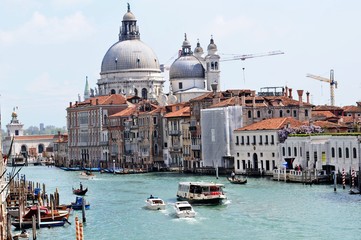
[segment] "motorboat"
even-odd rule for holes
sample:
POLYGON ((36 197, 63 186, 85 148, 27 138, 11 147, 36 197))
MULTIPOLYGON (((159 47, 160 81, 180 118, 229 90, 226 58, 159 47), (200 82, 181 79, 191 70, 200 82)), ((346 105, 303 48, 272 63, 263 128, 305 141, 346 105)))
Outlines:
POLYGON ((157 197, 151 196, 145 200, 146 204, 146 208, 153 210, 164 210, 166 208, 166 204, 161 198, 157 197))
POLYGON ((223 190, 224 185, 216 183, 210 182, 180 182, 178 186, 177 197, 178 201, 187 201, 192 204, 222 204, 225 199, 226 201, 226 196, 223 190))
POLYGON ((175 203, 174 208, 175 206, 176 216, 179 218, 191 218, 195 217, 196 213, 191 205, 188 201, 179 201, 175 203))
POLYGON ((82 172, 81 172, 79 176, 81 177, 79 178, 85 179, 89 179, 87 180, 93 179, 95 178, 95 174, 94 174, 90 171, 84 171, 82 172))
POLYGON ((89 210, 90 208, 90 204, 87 202, 86 201, 84 197, 78 196, 77 195, 75 202, 73 202, 69 205, 67 207, 72 209, 75 210, 82 210, 83 206, 84 203, 84 208, 85 210, 89 210))

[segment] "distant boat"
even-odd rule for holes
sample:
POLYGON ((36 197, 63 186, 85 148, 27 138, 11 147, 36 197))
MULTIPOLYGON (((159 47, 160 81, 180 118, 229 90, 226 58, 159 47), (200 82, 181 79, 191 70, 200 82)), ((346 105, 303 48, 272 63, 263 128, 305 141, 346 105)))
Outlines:
POLYGON ((88 179, 88 180, 96 178, 95 177, 95 176, 92 172, 88 171, 84 171, 86 172, 81 172, 80 174, 80 178, 84 179, 88 179))
POLYGON ((89 188, 85 188, 85 190, 80 182, 80 188, 78 189, 73 189, 75 188, 72 189, 74 194, 76 195, 83 196, 87 193, 88 189, 89 188))
POLYGON ((232 177, 227 177, 228 181, 233 184, 245 184, 247 183, 247 179, 245 178, 236 178, 232 179, 232 177))
MULTIPOLYGON (((85 201, 85 199, 83 197, 77 196, 75 202, 72 202, 69 206, 68 204, 68 208, 72 208, 74 210, 82 210, 83 205, 83 201, 85 201)), ((90 209, 90 204, 85 202, 84 205, 85 209, 88 210, 90 209)))

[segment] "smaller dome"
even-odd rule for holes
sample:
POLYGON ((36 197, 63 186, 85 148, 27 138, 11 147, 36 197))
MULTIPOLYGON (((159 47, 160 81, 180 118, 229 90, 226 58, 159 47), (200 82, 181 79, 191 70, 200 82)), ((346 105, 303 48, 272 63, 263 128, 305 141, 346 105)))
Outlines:
POLYGON ((17 118, 17 113, 16 112, 12 112, 12 118, 17 118))
POLYGON ((182 56, 176 60, 175 61, 171 66, 170 68, 169 75, 170 79, 183 78, 204 78, 205 74, 203 66, 199 60, 196 57, 192 56, 182 56))
POLYGON ((133 13, 129 11, 123 16, 123 21, 136 21, 136 19, 133 13))
POLYGON ((201 55, 205 52, 203 52, 203 48, 201 47, 199 42, 198 41, 196 48, 194 49, 194 53, 197 54, 201 55))
POLYGON ((213 38, 211 38, 210 43, 207 48, 207 49, 209 53, 212 52, 210 53, 215 53, 217 50, 217 46, 214 42, 213 38))

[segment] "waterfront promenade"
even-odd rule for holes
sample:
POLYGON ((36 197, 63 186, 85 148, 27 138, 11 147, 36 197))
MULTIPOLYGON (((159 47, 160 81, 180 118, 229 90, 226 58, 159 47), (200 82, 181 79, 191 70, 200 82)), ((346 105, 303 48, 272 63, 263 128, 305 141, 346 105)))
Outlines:
MULTIPOLYGON (((53 193, 57 187, 60 194, 60 203, 69 203, 76 199, 72 192, 72 187, 78 187, 80 182, 89 189, 86 199, 91 205, 91 210, 86 211, 86 223, 84 229, 84 235, 86 240, 115 239, 246 239, 338 239, 360 239, 361 231, 359 224, 359 217, 361 213, 361 195, 351 195, 339 185, 337 191, 333 192, 333 185, 306 185, 273 181, 266 178, 249 178, 246 185, 231 185, 225 177, 216 178, 212 176, 197 176, 174 173, 151 173, 118 175, 97 173, 95 180, 81 180, 78 172, 67 172, 55 167, 35 166, 29 166, 22 169, 20 173, 25 174, 27 180, 45 183, 48 193, 53 193), (225 189, 228 199, 225 205, 219 206, 194 206, 197 213, 196 219, 176 219, 172 205, 176 200, 177 185, 179 181, 201 181, 212 181, 225 184, 225 189), (144 209, 145 199, 151 194, 163 198, 168 204, 165 211, 152 211, 144 209)), ((72 225, 50 229, 39 229, 38 234, 38 239, 75 239, 75 223, 74 218, 77 214, 81 219, 81 212, 75 212, 69 219, 72 225)))

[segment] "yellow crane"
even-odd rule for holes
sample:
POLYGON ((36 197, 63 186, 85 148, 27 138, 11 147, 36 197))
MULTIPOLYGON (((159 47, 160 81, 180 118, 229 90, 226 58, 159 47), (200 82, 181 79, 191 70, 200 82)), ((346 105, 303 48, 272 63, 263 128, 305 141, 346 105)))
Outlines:
POLYGON ((330 96, 331 106, 335 106, 335 100, 334 91, 335 87, 337 90, 337 83, 338 82, 334 81, 334 71, 332 68, 330 71, 330 78, 327 78, 311 74, 307 74, 306 77, 312 78, 321 81, 326 82, 330 84, 330 96))

